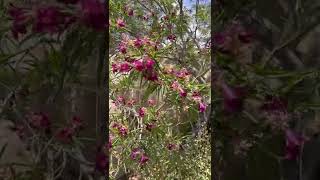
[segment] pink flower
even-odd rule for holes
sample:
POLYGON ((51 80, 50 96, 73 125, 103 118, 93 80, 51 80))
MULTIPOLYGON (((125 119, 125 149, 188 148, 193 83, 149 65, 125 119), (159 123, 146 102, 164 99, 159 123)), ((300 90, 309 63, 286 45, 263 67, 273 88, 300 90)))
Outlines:
POLYGON ((172 89, 175 90, 179 90, 181 86, 180 85, 178 81, 174 81, 171 86, 172 89))
POLYGON ((117 128, 121 127, 121 125, 115 122, 116 123, 113 123, 111 127, 113 128, 117 128))
POLYGON ((20 125, 16 125, 13 130, 16 132, 20 139, 24 139, 26 134, 26 128, 24 126, 20 125))
POLYGON ((123 136, 126 136, 128 133, 128 129, 126 127, 122 126, 121 126, 119 127, 118 128, 119 134, 123 136))
POLYGON ((288 128, 285 132, 286 136, 286 141, 285 154, 285 158, 290 160, 294 160, 298 157, 300 150, 300 146, 305 142, 305 138, 301 135, 296 133, 289 129, 288 128))
POLYGON ((79 119, 81 118, 77 116, 73 116, 72 120, 71 124, 72 122, 72 128, 76 130, 79 129, 83 128, 83 123, 81 119, 79 119))
POLYGON ((187 95, 187 91, 184 89, 180 88, 179 91, 179 95, 182 97, 186 97, 187 95))
POLYGON ((144 76, 147 80, 152 81, 158 81, 158 75, 156 71, 151 70, 151 71, 146 72, 146 74, 144 76))
POLYGON ((101 173, 105 173, 108 167, 108 157, 104 152, 100 150, 96 155, 96 158, 95 169, 101 172, 101 173))
POLYGON ((133 62, 133 65, 136 70, 141 72, 142 71, 144 70, 144 65, 142 61, 143 60, 137 60, 133 62))
POLYGON ((65 18, 64 16, 58 7, 51 6, 49 7, 42 7, 36 10, 36 17, 33 28, 34 31, 37 32, 55 33, 60 31, 61 29, 62 31, 62 26, 65 22, 65 18))
POLYGON ((117 27, 120 28, 125 27, 126 26, 124 21, 122 20, 124 19, 117 19, 116 24, 117 22, 117 27))
POLYGON ((134 14, 134 13, 133 9, 129 9, 131 10, 128 10, 128 16, 133 16, 134 14))
POLYGON ((249 31, 243 31, 239 33, 238 38, 241 42, 246 44, 251 42, 253 38, 253 32, 249 31))
POLYGON ((215 45, 223 45, 225 41, 225 34, 221 33, 216 33, 213 37, 213 41, 215 45))
POLYGON ((201 113, 205 111, 207 106, 205 103, 201 102, 199 104, 199 110, 201 113))
POLYGON ((152 44, 152 40, 151 42, 150 39, 146 37, 145 36, 142 40, 144 45, 151 45, 152 44))
POLYGON ((161 18, 163 18, 163 20, 169 20, 169 16, 165 16, 161 18))
POLYGON ((136 38, 134 41, 134 46, 137 48, 139 48, 143 46, 143 42, 140 38, 136 38))
POLYGON ((170 151, 175 149, 176 147, 176 145, 171 143, 170 142, 167 146, 168 150, 170 150, 170 151))
POLYGON ((114 73, 119 71, 119 65, 114 63, 112 65, 112 72, 114 73))
POLYGON ((131 159, 135 160, 137 157, 141 152, 140 148, 134 148, 131 153, 130 158, 131 156, 131 159))
POLYGON ((121 104, 125 104, 125 98, 122 96, 118 96, 117 98, 117 102, 121 104))
POLYGON ((112 147, 112 137, 110 135, 108 139, 107 149, 111 149, 112 147))
POLYGON ((148 15, 144 15, 143 18, 143 20, 147 21, 149 19, 148 15))
POLYGON ((267 96, 266 99, 265 103, 263 104, 261 108, 263 111, 275 113, 282 113, 286 114, 287 112, 287 108, 288 104, 287 100, 282 98, 270 96, 267 96))
POLYGON ((138 114, 140 115, 138 116, 143 118, 145 116, 146 112, 147 109, 145 107, 141 107, 139 110, 138 114))
POLYGON ((67 144, 71 142, 72 140, 72 138, 74 134, 74 130, 72 128, 66 127, 61 129, 60 129, 57 134, 56 137, 57 139, 63 143, 66 143, 67 144))
POLYGON ((128 63, 124 63, 120 64, 120 66, 119 71, 122 72, 128 72, 132 69, 131 68, 128 63))
POLYGON ((202 98, 200 95, 200 93, 195 91, 195 92, 192 93, 192 97, 194 101, 199 102, 201 102, 202 98))
POLYGON ((135 104, 136 100, 134 99, 130 99, 129 101, 128 99, 127 105, 129 106, 133 106, 135 104))
POLYGON ((224 106, 224 110, 228 113, 233 113, 241 111, 243 106, 243 98, 245 94, 244 88, 240 87, 231 87, 228 85, 224 83, 222 83, 223 99, 224 106))
POLYGON ((176 36, 174 34, 170 34, 167 38, 169 39, 167 40, 174 41, 176 40, 176 36))
POLYGON ((147 123, 146 126, 146 130, 150 131, 156 127, 157 126, 153 123, 147 123))
POLYGON ((119 47, 119 51, 123 54, 126 54, 127 52, 127 48, 125 44, 121 44, 119 47))
POLYGON ((51 122, 49 120, 48 115, 42 112, 38 113, 33 113, 30 117, 30 122, 32 127, 39 129, 44 129, 46 130, 50 128, 51 122))
POLYGON ((140 164, 141 165, 142 165, 146 164, 149 160, 149 158, 146 154, 142 154, 142 155, 139 162, 140 164))
POLYGON ((105 7, 105 3, 102 3, 98 0, 81 0, 82 15, 81 18, 84 24, 87 26, 99 31, 101 30, 105 30, 107 26, 108 21, 107 16, 106 8, 105 7))
POLYGON ((146 68, 150 70, 151 68, 152 70, 155 63, 155 61, 149 58, 147 58, 146 61, 146 68))
POLYGON ((13 25, 11 29, 11 31, 15 39, 16 37, 16 40, 19 36, 19 34, 26 34, 27 32, 27 24, 30 17, 27 16, 27 12, 25 9, 16 7, 14 5, 10 4, 10 6, 8 12, 10 16, 13 20, 13 25))
POLYGON ((184 67, 183 69, 175 73, 176 77, 180 78, 184 78, 189 75, 189 73, 184 67))
POLYGON ((157 102, 153 99, 149 99, 148 102, 149 107, 150 106, 154 106, 156 103, 157 102))

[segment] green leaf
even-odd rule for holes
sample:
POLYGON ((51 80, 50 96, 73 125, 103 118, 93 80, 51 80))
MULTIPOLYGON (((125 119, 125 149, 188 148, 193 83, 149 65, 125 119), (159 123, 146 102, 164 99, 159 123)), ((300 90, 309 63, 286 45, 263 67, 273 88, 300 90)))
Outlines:
POLYGON ((5 143, 2 147, 0 151, 0 160, 3 155, 7 147, 8 143, 5 143))
POLYGON ((2 65, 8 63, 8 61, 9 61, 11 57, 16 56, 13 54, 1 54, 0 57, 0 65, 2 65))
POLYGON ((143 97, 143 100, 147 100, 152 93, 157 89, 157 85, 150 84, 146 90, 143 97))

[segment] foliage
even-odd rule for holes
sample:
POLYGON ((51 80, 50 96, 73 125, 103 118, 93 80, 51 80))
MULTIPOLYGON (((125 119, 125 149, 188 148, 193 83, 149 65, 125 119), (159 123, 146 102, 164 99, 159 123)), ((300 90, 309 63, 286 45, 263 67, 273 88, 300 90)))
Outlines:
POLYGON ((156 1, 142 1, 138 0, 130 1, 110 1, 110 73, 110 125, 109 129, 110 137, 110 178, 115 179, 121 176, 133 176, 145 179, 187 179, 191 178, 204 179, 210 179, 210 149, 207 128, 210 110, 209 106, 210 96, 210 65, 210 15, 210 3, 198 3, 193 7, 191 12, 183 5, 183 1, 166 0, 156 1))
POLYGON ((309 58, 308 53, 312 53, 312 40, 306 41, 306 37, 311 36, 319 24, 319 3, 313 0, 305 1, 240 1, 236 4, 232 4, 225 1, 217 1, 214 8, 215 12, 213 19, 215 24, 213 40, 214 50, 214 73, 216 77, 214 84, 213 107, 215 118, 214 126, 216 150, 214 165, 215 179, 304 179, 313 175, 303 171, 305 165, 309 160, 305 158, 304 145, 318 140, 312 137, 319 132, 317 112, 313 105, 318 104, 318 64, 315 59, 309 58), (295 173, 288 173, 289 168, 293 168, 295 173), (307 50, 301 48, 307 46, 307 50))

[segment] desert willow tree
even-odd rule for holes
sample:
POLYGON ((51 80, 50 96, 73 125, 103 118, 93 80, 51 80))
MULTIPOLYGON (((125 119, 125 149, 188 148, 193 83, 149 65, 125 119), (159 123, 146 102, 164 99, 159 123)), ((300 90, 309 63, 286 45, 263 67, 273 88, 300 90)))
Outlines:
POLYGON ((206 125, 209 119, 210 105, 210 15, 210 2, 195 1, 191 7, 190 1, 187 8, 184 1, 166 0, 159 0, 143 1, 138 0, 130 1, 122 0, 120 1, 110 1, 110 90, 109 98, 110 108, 109 146, 110 150, 110 177, 115 178, 122 175, 131 176, 140 176, 144 178, 182 178, 199 177, 206 179, 210 177, 210 148, 206 125))

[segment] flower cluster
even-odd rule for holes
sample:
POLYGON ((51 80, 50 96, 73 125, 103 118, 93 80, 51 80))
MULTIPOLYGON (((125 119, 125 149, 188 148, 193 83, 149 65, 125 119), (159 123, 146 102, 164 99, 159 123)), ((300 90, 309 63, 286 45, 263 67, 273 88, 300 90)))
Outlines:
POLYGON ((64 127, 58 130, 56 134, 56 138, 61 142, 67 144, 68 144, 73 141, 72 140, 75 134, 83 127, 82 122, 80 118, 76 116, 74 116, 69 126, 64 127))
POLYGON ((139 164, 142 165, 146 164, 149 160, 149 157, 144 153, 142 149, 138 148, 134 148, 131 153, 130 156, 132 160, 138 160, 139 164))
POLYGON ((147 56, 143 57, 145 58, 139 59, 131 60, 131 62, 114 63, 112 65, 112 72, 128 73, 129 72, 133 69, 137 71, 137 72, 141 72, 145 78, 146 79, 150 81, 158 81, 158 74, 156 70, 155 69, 155 60, 154 60, 147 56))
POLYGON ((52 4, 38 6, 30 9, 22 7, 18 7, 12 4, 11 3, 8 12, 9 15, 12 19, 12 25, 11 30, 15 38, 18 39, 20 34, 26 34, 28 31, 28 26, 31 25, 33 33, 48 33, 52 34, 56 33, 60 33, 64 31, 71 25, 79 22, 89 27, 99 31, 101 30, 105 30, 107 25, 107 17, 106 10, 103 3, 97 0, 60 0, 61 3, 70 4, 74 6, 74 8, 79 8, 76 12, 71 12, 67 8, 67 6, 61 6, 57 4, 52 4))
POLYGON ((128 134, 128 129, 123 125, 119 123, 113 123, 111 127, 116 130, 117 130, 117 133, 122 136, 124 137, 125 136, 128 134))
POLYGON ((213 37, 213 44, 215 48, 216 49, 221 52, 229 54, 236 55, 241 47, 241 46, 245 45, 250 44, 253 40, 254 35, 252 30, 246 29, 242 24, 237 21, 235 21, 230 25, 222 32, 220 32, 216 33, 213 37))

